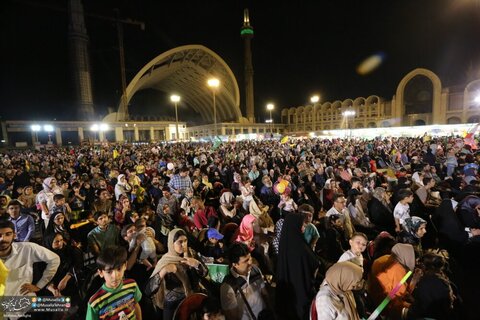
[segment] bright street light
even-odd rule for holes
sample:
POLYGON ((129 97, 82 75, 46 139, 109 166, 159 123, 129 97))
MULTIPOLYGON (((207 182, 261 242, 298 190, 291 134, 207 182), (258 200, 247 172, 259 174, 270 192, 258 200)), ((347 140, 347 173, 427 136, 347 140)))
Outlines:
POLYGON ((90 128, 90 130, 94 132, 94 143, 95 143, 97 136, 96 138, 97 134, 97 133, 100 129, 98 124, 93 124, 90 128))
MULTIPOLYGON (((91 125, 90 130, 94 132, 94 140, 96 140, 96 136, 98 131, 103 132, 107 131, 110 129, 108 124, 102 123, 98 124, 95 124, 91 125)), ((99 140, 102 140, 102 138, 100 135, 99 140)))
POLYGON ((212 89, 213 97, 213 107, 214 115, 213 113, 214 121, 214 128, 215 132, 214 136, 217 135, 217 127, 216 108, 216 91, 218 88, 220 84, 220 81, 216 78, 209 78, 207 82, 208 86, 212 89))
POLYGON ((32 126, 31 124, 31 129, 34 134, 35 139, 34 144, 38 142, 38 132, 41 131, 41 126, 37 124, 33 124, 32 126))
POLYGON ((341 114, 344 116, 346 123, 346 129, 348 133, 349 126, 349 122, 348 118, 350 117, 354 117, 356 113, 354 110, 346 110, 341 114))
POLYGON ((274 108, 274 104, 270 103, 268 103, 266 107, 270 114, 270 118, 267 122, 271 124, 270 127, 270 132, 273 133, 273 124, 272 111, 274 108))
POLYGON ((355 116, 356 112, 353 110, 347 110, 345 111, 341 114, 345 117, 355 116))
POLYGON ((176 140, 179 141, 180 139, 179 134, 178 117, 177 105, 181 98, 179 95, 172 95, 171 94, 170 99, 174 104, 175 108, 176 126, 176 140))
POLYGON ((51 143, 51 132, 55 131, 54 130, 54 127, 51 125, 48 124, 43 126, 44 131, 48 132, 48 142, 51 143))
POLYGON ((218 79, 216 78, 210 78, 212 79, 208 79, 207 83, 209 87, 216 88, 218 88, 220 83, 218 79))
POLYGON ((313 130, 315 131, 317 126, 316 119, 317 118, 316 111, 316 103, 318 103, 320 99, 319 95, 315 95, 311 96, 310 100, 313 105, 313 130))

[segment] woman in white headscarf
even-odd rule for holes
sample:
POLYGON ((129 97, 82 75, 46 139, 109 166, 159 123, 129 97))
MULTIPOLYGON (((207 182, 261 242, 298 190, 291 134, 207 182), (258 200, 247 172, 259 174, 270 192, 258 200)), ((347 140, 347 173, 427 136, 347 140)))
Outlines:
POLYGON ((116 185, 115 186, 115 195, 117 202, 119 199, 119 198, 122 194, 128 197, 130 192, 131 192, 132 188, 129 184, 124 174, 120 174, 118 177, 118 181, 116 185))
POLYGON ((36 198, 37 208, 42 211, 42 218, 45 223, 45 227, 47 227, 49 222, 50 214, 50 209, 54 206, 54 202, 53 198, 55 194, 63 194, 62 190, 57 184, 57 180, 53 177, 49 177, 44 179, 42 184, 43 190, 38 193, 36 198))
POLYGON ((234 207, 235 197, 232 192, 228 191, 226 191, 221 195, 219 200, 220 204, 219 211, 224 221, 228 222, 232 222, 232 221, 238 224, 240 224, 239 223, 241 219, 235 219, 237 212, 235 205, 234 207))

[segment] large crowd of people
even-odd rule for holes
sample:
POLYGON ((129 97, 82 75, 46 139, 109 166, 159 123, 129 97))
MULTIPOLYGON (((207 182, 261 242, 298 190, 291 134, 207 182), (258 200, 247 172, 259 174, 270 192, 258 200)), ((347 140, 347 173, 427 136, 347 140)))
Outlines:
POLYGON ((479 319, 475 299, 480 293, 480 181, 477 174, 480 155, 459 137, 422 137, 413 138, 341 139, 293 139, 207 143, 106 144, 76 147, 55 147, 39 150, 8 150, 0 153, 0 291, 6 296, 34 295, 72 298, 69 311, 45 314, 31 311, 17 315, 44 319, 185 319, 190 314, 202 319, 362 319, 379 310, 381 319, 479 319), (383 310, 377 309, 387 296, 391 299, 383 310))

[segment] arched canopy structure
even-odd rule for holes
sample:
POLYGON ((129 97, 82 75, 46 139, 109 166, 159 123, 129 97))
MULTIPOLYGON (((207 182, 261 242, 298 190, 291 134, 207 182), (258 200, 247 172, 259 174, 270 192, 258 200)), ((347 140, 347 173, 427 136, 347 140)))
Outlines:
POLYGON ((119 105, 117 120, 126 120, 128 113, 128 103, 136 92, 145 89, 153 89, 168 93, 175 93, 181 96, 183 102, 201 115, 203 121, 207 123, 213 123, 213 96, 212 89, 207 86, 207 80, 212 77, 219 78, 220 86, 216 91, 216 103, 217 121, 239 121, 242 116, 239 106, 240 100, 239 88, 235 76, 224 60, 213 51, 201 45, 185 45, 170 50, 159 55, 144 66, 136 75, 129 84, 126 90, 126 103, 119 105))

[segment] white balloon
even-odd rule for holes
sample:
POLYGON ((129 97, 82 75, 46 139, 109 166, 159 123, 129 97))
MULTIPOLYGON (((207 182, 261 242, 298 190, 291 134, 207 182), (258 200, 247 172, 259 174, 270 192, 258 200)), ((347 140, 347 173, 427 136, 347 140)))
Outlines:
POLYGON ((174 168, 174 164, 172 163, 168 163, 167 166, 168 171, 169 170, 173 170, 174 168))

